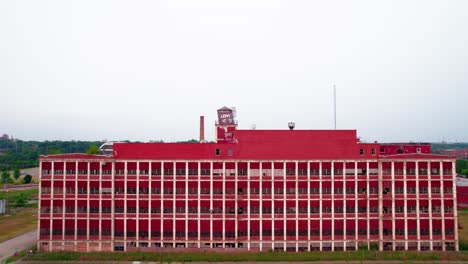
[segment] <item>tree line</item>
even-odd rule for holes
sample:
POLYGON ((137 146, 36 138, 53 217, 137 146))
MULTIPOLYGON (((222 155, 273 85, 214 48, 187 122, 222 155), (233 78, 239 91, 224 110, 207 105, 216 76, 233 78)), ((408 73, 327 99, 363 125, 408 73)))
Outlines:
POLYGON ((103 142, 97 141, 27 141, 15 139, 2 139, 0 142, 0 171, 37 167, 38 165, 38 159, 40 155, 60 154, 67 153, 84 153, 99 154, 99 147, 103 142))

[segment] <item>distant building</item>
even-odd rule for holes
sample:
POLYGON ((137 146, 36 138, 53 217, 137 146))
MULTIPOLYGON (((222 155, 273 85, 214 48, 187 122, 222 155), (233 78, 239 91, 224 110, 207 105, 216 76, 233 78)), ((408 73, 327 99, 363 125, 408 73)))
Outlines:
POLYGON ((218 120, 215 125, 217 143, 114 143, 111 155, 63 154, 40 157, 38 249, 46 251, 159 251, 163 248, 191 248, 203 250, 229 248, 233 250, 258 251, 278 250, 285 251, 353 251, 363 246, 370 249, 374 243, 381 250, 458 250, 457 195, 455 191, 455 157, 430 154, 430 144, 399 143, 395 144, 360 143, 355 130, 295 130, 292 122, 286 130, 239 130, 231 109, 223 108, 218 111, 218 120))
POLYGON ((462 148, 458 149, 442 149, 440 150, 440 154, 445 155, 455 156, 457 160, 458 159, 468 159, 468 148, 462 148))

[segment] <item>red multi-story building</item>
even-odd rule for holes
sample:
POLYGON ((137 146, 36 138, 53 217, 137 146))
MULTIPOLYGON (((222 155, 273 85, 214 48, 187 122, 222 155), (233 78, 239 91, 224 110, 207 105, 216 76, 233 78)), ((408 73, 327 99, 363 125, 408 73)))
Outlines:
POLYGON ((455 184, 455 158, 430 154, 430 144, 395 144, 363 143, 359 141, 355 130, 295 130, 292 123, 289 130, 238 130, 230 108, 218 109, 216 127, 217 143, 114 143, 112 155, 65 154, 40 157, 40 179, 38 249, 49 251, 103 251, 162 250, 159 248, 227 248, 252 251, 271 250, 299 251, 308 250, 356 250, 360 247, 371 248, 375 245, 379 250, 458 250, 457 214, 455 184))

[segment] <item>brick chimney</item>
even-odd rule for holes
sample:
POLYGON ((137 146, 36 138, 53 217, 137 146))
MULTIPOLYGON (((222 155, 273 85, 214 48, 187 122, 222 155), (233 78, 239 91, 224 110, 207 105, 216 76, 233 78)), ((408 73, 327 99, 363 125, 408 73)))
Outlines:
POLYGON ((205 142, 204 131, 204 116, 200 116, 200 140, 199 138, 200 143, 201 143, 205 142))

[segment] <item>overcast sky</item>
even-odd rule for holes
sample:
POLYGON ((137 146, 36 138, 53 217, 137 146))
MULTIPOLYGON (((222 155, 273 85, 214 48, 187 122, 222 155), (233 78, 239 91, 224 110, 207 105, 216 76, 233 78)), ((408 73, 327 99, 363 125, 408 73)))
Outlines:
POLYGON ((357 129, 359 136, 368 141, 468 141, 468 1, 395 0, 391 1, 252 1, 173 1, 0 1, 0 131, 21 139, 48 140, 60 139, 65 140, 157 140, 172 141, 198 138, 199 115, 205 115, 207 139, 213 140, 216 110, 224 106, 237 106, 239 128, 250 129, 254 123, 257 129, 287 129, 288 121, 295 121, 297 129, 333 129, 333 84, 337 86, 337 121, 339 129, 357 129))

